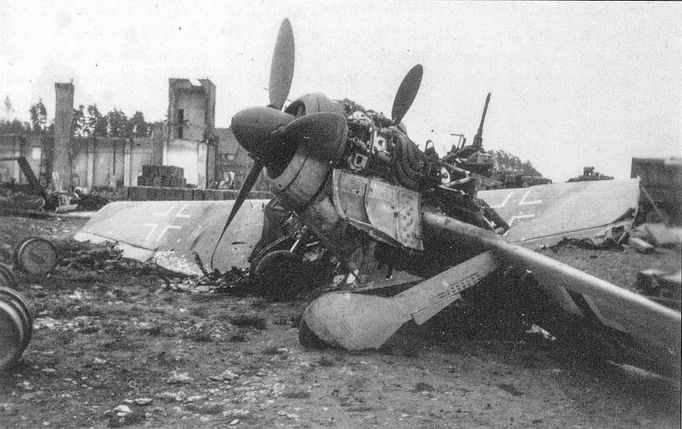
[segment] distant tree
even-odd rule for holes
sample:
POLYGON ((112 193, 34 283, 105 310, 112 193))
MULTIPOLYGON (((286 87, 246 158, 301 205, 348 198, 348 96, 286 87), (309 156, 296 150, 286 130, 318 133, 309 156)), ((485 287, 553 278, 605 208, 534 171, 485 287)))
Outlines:
POLYGON ((34 132, 41 132, 46 131, 47 119, 47 112, 41 98, 38 103, 32 105, 29 110, 31 121, 32 126, 34 132))
POLYGON ((524 175, 538 176, 542 178, 542 174, 532 165, 530 161, 523 161, 518 157, 502 150, 496 151, 487 151, 496 158, 497 170, 512 173, 516 173, 524 175))
POLYGON ((7 95, 4 101, 4 107, 6 119, 9 121, 10 116, 11 118, 11 113, 13 110, 13 106, 11 101, 8 95, 7 95))
POLYGON ((531 161, 526 161, 521 164, 521 168, 524 174, 527 175, 538 176, 542 177, 542 175, 538 170, 534 168, 530 162, 531 161))
POLYGON ((85 122, 84 134, 88 136, 97 136, 104 137, 108 136, 108 126, 107 117, 102 115, 99 111, 96 104, 87 106, 87 116, 85 122))
POLYGON ((0 134, 23 134, 30 133, 32 129, 31 124, 27 122, 22 122, 17 119, 11 121, 7 120, 0 120, 0 134))
MULTIPOLYGON (((83 120, 82 131, 82 135, 89 136, 94 135, 104 137, 122 137, 126 138, 137 137, 147 137, 151 135, 152 124, 146 121, 142 112, 138 111, 130 118, 120 109, 116 107, 104 115, 101 114, 96 104, 88 106, 83 120)), ((82 111, 82 106, 79 106, 79 110, 74 110, 74 121, 78 119, 79 111, 82 111)), ((76 128, 75 121, 74 128, 76 128)))
POLYGON ((144 115, 141 111, 136 111, 129 121, 132 132, 132 137, 147 137, 151 135, 151 125, 145 121, 144 115))
POLYGON ((81 137, 86 135, 86 131, 87 123, 84 111, 84 105, 79 105, 78 109, 74 109, 72 121, 72 135, 81 137))
POLYGON ((115 107, 113 111, 108 112, 106 116, 108 123, 108 129, 110 137, 131 137, 132 135, 131 125, 127 117, 123 111, 115 107))
POLYGON ((155 130, 160 133, 163 133, 163 131, 167 125, 166 121, 157 120, 150 123, 149 124, 149 136, 153 136, 152 135, 155 131, 155 130))

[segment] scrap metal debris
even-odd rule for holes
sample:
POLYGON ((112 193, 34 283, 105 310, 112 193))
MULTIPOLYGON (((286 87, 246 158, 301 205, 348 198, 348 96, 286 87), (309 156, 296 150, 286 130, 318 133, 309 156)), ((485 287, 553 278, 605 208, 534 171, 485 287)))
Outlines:
POLYGON ((40 210, 45 206, 46 202, 43 197, 25 193, 25 192, 15 190, 11 188, 0 188, 0 212, 7 213, 12 213, 20 211, 31 211, 40 210))
POLYGON ((538 247, 541 249, 549 249, 556 253, 558 249, 563 247, 574 248, 581 248, 591 250, 612 250, 619 251, 623 250, 622 243, 628 238, 632 223, 629 219, 621 222, 617 222, 607 227, 598 233, 589 237, 564 237, 556 243, 548 245, 542 245, 538 247))
POLYGON ((543 337, 545 339, 549 341, 556 341, 556 337, 555 337, 550 333, 538 325, 536 324, 532 324, 530 328, 525 331, 526 334, 530 334, 539 335, 543 337))
POLYGON ((556 253, 558 249, 563 247, 576 248, 581 248, 591 250, 623 250, 622 246, 617 242, 610 239, 604 240, 600 240, 593 238, 567 238, 565 237, 558 242, 552 245, 546 246, 541 246, 542 249, 547 248, 556 253))
POLYGON ((173 290, 197 293, 227 293, 239 296, 252 292, 253 283, 249 277, 248 270, 232 267, 232 269, 224 273, 215 270, 202 276, 192 276, 186 277, 179 281, 168 283, 168 287, 173 290))
POLYGON ((644 254, 653 252, 656 248, 654 246, 639 238, 635 237, 630 237, 628 240, 628 244, 640 253, 644 253, 644 254))
POLYGON ((630 235, 633 237, 639 238, 656 247, 674 247, 682 245, 682 227, 670 227, 662 223, 644 223, 633 230, 630 235))
POLYGON ((662 304, 679 310, 681 307, 681 294, 682 272, 679 271, 671 273, 655 269, 648 269, 642 271, 637 274, 636 286, 637 290, 651 299, 662 304))
POLYGON ((79 188, 75 188, 73 197, 70 201, 77 204, 76 211, 95 211, 100 209, 112 201, 112 199, 116 197, 116 192, 110 189, 97 190, 97 189, 87 192, 79 188))
POLYGON ((658 247, 668 248, 682 246, 682 228, 665 226, 665 224, 644 223, 635 227, 630 221, 623 221, 608 227, 598 234, 590 237, 574 238, 565 237, 556 243, 549 245, 541 245, 540 249, 550 249, 556 253, 558 249, 562 247, 581 248, 591 250, 623 250, 623 244, 626 243, 641 253, 650 253, 658 247))
POLYGON ((16 289, 17 285, 16 280, 7 266, 0 264, 0 307, 0 371, 7 369, 17 362, 32 339, 34 313, 31 305, 26 297, 16 289))

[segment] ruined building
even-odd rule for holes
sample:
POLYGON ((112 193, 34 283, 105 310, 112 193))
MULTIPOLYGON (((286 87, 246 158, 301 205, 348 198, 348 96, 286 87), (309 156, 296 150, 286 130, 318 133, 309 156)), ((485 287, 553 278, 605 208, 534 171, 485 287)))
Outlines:
MULTIPOLYGON (((123 186, 136 186, 144 165, 169 165, 183 167, 185 182, 195 188, 219 187, 226 189, 239 189, 253 163, 247 152, 237 143, 230 128, 215 128, 216 86, 208 79, 188 79, 170 78, 169 82, 168 109, 168 120, 164 126, 154 126, 150 137, 132 138, 93 135, 85 137, 74 136, 71 129, 74 107, 74 85, 70 83, 55 83, 56 98, 54 135, 0 135, 0 157, 24 156, 37 176, 42 178, 43 183, 52 182, 58 187, 65 190, 76 186, 91 189, 97 187, 115 188, 123 186)), ((14 180, 20 183, 25 182, 15 162, 0 162, 0 181, 14 180)), ((261 177, 252 190, 268 190, 267 181, 261 177)))
POLYGON ((216 87, 209 79, 180 79, 170 78, 169 83, 169 96, 167 137, 163 149, 163 165, 172 165, 182 167, 188 184, 194 184, 201 188, 211 184, 215 181, 215 171, 217 148, 217 139, 215 135, 215 117, 216 87))

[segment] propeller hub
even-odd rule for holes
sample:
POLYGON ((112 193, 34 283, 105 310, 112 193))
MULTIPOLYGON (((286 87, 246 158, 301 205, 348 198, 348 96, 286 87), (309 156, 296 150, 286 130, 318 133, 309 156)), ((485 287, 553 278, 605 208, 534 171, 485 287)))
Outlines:
POLYGON ((235 137, 241 146, 245 148, 253 157, 264 162, 271 160, 273 153, 278 152, 276 147, 273 147, 279 129, 293 121, 294 116, 275 109, 264 107, 251 107, 238 112, 232 119, 231 126, 235 137))

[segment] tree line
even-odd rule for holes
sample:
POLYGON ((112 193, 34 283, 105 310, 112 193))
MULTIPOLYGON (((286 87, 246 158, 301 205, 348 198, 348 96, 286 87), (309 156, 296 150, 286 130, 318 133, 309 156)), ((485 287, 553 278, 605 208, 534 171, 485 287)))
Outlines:
MULTIPOLYGON (((72 122, 72 136, 77 137, 121 137, 126 138, 151 136, 152 124, 146 121, 142 112, 137 111, 130 117, 117 107, 105 114, 101 113, 96 104, 86 106, 80 105, 74 110, 72 122)), ((0 134, 52 134, 54 130, 54 121, 48 123, 47 110, 42 99, 29 107, 30 122, 23 122, 17 119, 10 119, 14 110, 10 98, 6 96, 4 103, 5 118, 0 119, 0 134)))
POLYGON ((530 161, 523 161, 518 157, 502 150, 497 150, 495 151, 491 150, 486 152, 494 156, 498 165, 498 171, 505 171, 515 173, 520 173, 525 175, 542 177, 542 174, 532 165, 530 161))

